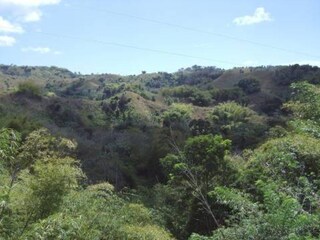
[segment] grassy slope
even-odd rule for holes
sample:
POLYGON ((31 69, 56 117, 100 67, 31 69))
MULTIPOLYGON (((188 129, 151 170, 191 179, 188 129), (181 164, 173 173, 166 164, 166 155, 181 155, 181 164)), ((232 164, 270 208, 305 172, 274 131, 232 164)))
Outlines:
POLYGON ((276 69, 276 67, 272 67, 271 69, 258 69, 251 71, 252 68, 237 68, 230 70, 228 70, 218 78, 207 86, 208 87, 212 86, 221 89, 229 89, 234 88, 237 83, 242 79, 247 78, 252 78, 256 79, 260 82, 261 86, 261 91, 257 93, 252 94, 248 96, 249 101, 249 105, 255 110, 259 111, 260 107, 264 104, 266 99, 276 98, 281 99, 284 94, 288 92, 288 86, 280 86, 273 81, 273 77, 276 69))

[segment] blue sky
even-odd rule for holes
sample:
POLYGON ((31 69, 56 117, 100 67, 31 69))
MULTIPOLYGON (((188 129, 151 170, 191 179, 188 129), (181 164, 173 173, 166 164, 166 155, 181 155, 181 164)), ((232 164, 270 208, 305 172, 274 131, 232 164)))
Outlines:
POLYGON ((283 0, 279 1, 229 0, 158 0, 123 0, 119 1, 107 0, 0 0, 0 64, 33 65, 58 66, 82 73, 107 73, 136 74, 144 70, 148 72, 161 71, 173 72, 180 68, 195 65, 231 68, 235 66, 292 64, 297 63, 303 64, 307 63, 320 66, 320 50, 319 46, 320 32, 320 0, 283 0))

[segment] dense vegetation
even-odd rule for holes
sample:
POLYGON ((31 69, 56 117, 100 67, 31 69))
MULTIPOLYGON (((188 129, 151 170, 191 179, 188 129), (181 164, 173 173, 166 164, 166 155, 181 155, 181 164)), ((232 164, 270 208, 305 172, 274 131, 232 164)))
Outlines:
POLYGON ((0 65, 0 239, 196 239, 320 239, 320 107, 319 68, 299 65, 273 67, 237 68, 230 70, 195 66, 172 73, 143 73, 139 75, 123 76, 110 74, 96 75, 83 75, 54 67, 21 67, 0 65))

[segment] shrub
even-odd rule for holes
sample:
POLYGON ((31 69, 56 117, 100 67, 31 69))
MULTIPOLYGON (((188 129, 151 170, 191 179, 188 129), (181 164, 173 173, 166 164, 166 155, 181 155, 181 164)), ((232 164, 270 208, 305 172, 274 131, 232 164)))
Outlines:
POLYGON ((27 95, 34 96, 40 96, 41 94, 41 90, 39 86, 35 83, 32 81, 25 81, 27 82, 23 82, 18 85, 18 91, 19 93, 23 93, 27 95))
POLYGON ((260 91, 260 82, 257 80, 253 78, 250 78, 246 79, 242 79, 238 82, 237 86, 241 88, 246 94, 250 94, 255 93, 260 91))
POLYGON ((263 136, 266 129, 266 125, 263 118, 254 111, 247 107, 244 107, 234 102, 228 102, 226 103, 222 103, 214 107, 209 117, 213 127, 214 132, 218 134, 222 134, 225 138, 231 139, 235 146, 242 148, 255 144, 259 141, 261 141, 263 136))

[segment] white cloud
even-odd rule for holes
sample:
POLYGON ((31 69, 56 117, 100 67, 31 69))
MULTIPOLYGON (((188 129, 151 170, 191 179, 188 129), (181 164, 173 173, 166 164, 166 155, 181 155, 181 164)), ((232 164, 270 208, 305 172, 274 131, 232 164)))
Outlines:
MULTIPOLYGON (((13 46, 16 42, 15 38, 6 34, 24 33, 24 29, 20 25, 16 23, 12 23, 11 19, 15 19, 15 22, 21 23, 35 22, 40 20, 43 14, 40 9, 42 6, 59 4, 63 0, 0 0, 0 34, 3 33, 6 35, 0 35, 0 47, 4 47, 13 46), (10 21, 8 19, 9 17, 10 21)), ((63 54, 59 51, 56 51, 46 47, 30 47, 21 49, 21 51, 26 52, 34 52, 42 54, 52 54, 56 55, 63 54)))
POLYGON ((270 13, 266 12, 264 8, 262 7, 260 7, 256 9, 253 15, 248 15, 240 17, 235 18, 233 21, 234 24, 239 25, 248 25, 255 24, 266 21, 272 21, 272 19, 270 15, 270 13))
POLYGON ((40 20, 42 15, 42 13, 40 9, 42 6, 59 4, 62 0, 0 0, 0 10, 4 11, 6 13, 10 12, 22 22, 35 22, 40 20))
POLYGON ((21 26, 14 24, 13 24, 6 20, 2 17, 0 15, 0 32, 13 33, 23 33, 23 30, 21 26))
POLYGON ((57 51, 50 49, 52 48, 46 47, 25 47, 27 48, 22 48, 21 51, 24 52, 33 52, 41 54, 51 54, 58 55, 63 54, 59 51, 57 51))
POLYGON ((52 5, 60 3, 61 0, 0 0, 0 6, 3 5, 13 5, 27 7, 37 7, 45 5, 52 5))
POLYGON ((35 10, 33 11, 27 12, 23 19, 26 22, 35 22, 40 20, 42 15, 42 12, 39 10, 35 10))
POLYGON ((3 46, 6 47, 12 46, 14 45, 16 41, 15 38, 8 36, 0 36, 0 46, 3 47, 3 46))
POLYGON ((50 53, 51 51, 51 49, 47 47, 29 47, 25 48, 20 49, 24 52, 34 52, 42 54, 50 53))
POLYGON ((63 53, 60 51, 53 51, 53 54, 56 55, 61 55, 63 53))

